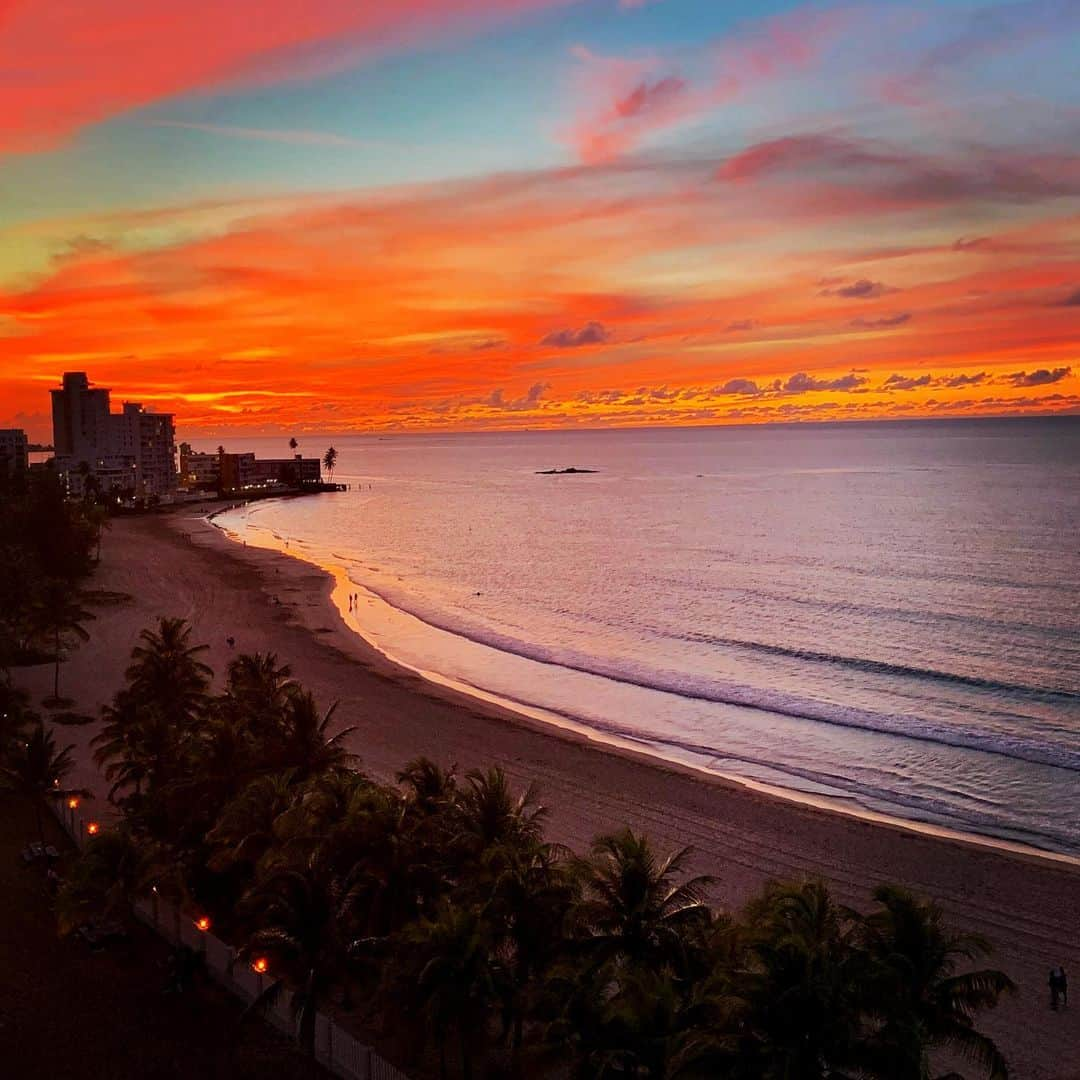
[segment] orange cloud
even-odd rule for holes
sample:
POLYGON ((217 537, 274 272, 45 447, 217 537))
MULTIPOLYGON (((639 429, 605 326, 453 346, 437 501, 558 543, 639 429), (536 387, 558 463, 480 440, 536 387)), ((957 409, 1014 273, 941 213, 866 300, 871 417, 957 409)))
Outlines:
MULTIPOLYGON (((980 231, 986 242, 958 244, 948 226, 910 247, 904 220, 875 219, 875 249, 835 247, 844 227, 791 214, 778 231, 771 202, 715 179, 716 164, 699 165, 698 182, 625 163, 403 188, 350 197, 235 208, 175 240, 124 249, 94 239, 94 222, 85 219, 45 272, 0 285, 0 422, 42 414, 46 391, 67 368, 85 370, 117 393, 176 411, 183 429, 328 430, 572 424, 684 423, 986 411, 1073 409, 1077 388, 1075 308, 1065 304, 1080 279, 1080 218, 1052 214, 1005 229, 980 231)), ((194 211, 180 206, 173 214, 188 230, 194 211)), ((159 210, 154 225, 168 236, 168 214, 159 210)))

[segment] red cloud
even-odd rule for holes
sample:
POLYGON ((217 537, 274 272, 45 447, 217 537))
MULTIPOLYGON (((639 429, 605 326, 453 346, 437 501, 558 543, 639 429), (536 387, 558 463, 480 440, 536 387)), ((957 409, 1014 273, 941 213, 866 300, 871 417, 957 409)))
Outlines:
POLYGON ((0 153, 48 149, 82 128, 114 115, 180 93, 231 83, 257 83, 304 76, 341 65, 368 51, 401 45, 439 28, 560 4, 566 0, 395 0, 391 4, 350 0, 184 0, 174 3, 149 3, 144 0, 7 0, 0 8, 0 153))

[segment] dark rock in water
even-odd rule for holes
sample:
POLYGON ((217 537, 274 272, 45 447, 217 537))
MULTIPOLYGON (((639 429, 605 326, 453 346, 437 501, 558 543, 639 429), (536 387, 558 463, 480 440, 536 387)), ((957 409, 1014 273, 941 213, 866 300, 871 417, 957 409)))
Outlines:
POLYGON ((554 468, 546 470, 541 470, 537 471, 536 475, 551 475, 574 474, 589 474, 596 473, 598 470, 583 468, 570 467, 563 469, 554 468))

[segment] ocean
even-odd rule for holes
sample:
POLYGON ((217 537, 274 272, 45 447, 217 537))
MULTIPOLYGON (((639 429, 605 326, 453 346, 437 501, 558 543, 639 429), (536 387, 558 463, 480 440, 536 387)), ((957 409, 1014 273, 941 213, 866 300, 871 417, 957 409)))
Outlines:
MULTIPOLYGON (((334 479, 352 485, 349 491, 307 499, 267 501, 219 516, 216 522, 251 543, 280 547, 320 565, 344 567, 361 598, 350 624, 382 651, 410 667, 592 733, 694 766, 890 816, 1080 856, 1080 418, 1038 418, 755 427, 300 438, 301 452, 322 454, 332 440, 340 455, 334 479), (595 472, 545 475, 541 471, 568 466, 595 472)), ((278 457, 287 454, 286 437, 232 446, 278 457)))

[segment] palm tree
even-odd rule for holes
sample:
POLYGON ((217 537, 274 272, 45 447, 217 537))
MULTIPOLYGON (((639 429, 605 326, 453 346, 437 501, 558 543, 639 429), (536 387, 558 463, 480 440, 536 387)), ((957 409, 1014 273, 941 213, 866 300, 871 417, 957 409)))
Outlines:
POLYGON ((486 771, 474 770, 466 774, 467 787, 459 793, 458 806, 460 829, 458 840, 467 857, 478 858, 491 847, 536 843, 542 838, 543 827, 548 811, 539 804, 536 788, 531 784, 520 796, 515 796, 503 769, 495 767, 486 771))
POLYGON ((251 734, 255 739, 264 741, 281 729, 291 696, 299 690, 299 685, 292 679, 289 664, 279 665, 275 653, 242 654, 231 662, 228 669, 226 694, 219 704, 220 711, 236 726, 251 734))
POLYGON ((175 729, 184 730, 190 726, 207 701, 207 691, 214 672, 198 658, 209 646, 190 644, 191 627, 184 619, 163 617, 159 621, 157 630, 144 629, 140 635, 141 644, 135 647, 130 655, 133 661, 125 673, 131 691, 142 705, 155 707, 175 729))
POLYGON ((700 1079, 730 1076, 731 1053, 726 1035, 726 1001, 708 983, 686 984, 667 969, 638 966, 623 970, 612 984, 604 967, 571 984, 564 1014, 547 1032, 548 1044, 572 1048, 577 1060, 573 1075, 577 1078, 646 1077, 650 1080, 671 1080, 681 1077, 700 1079))
POLYGON ((61 933, 66 933, 94 917, 130 916, 133 902, 140 890, 145 887, 147 866, 143 851, 129 829, 122 826, 103 831, 91 839, 81 857, 73 863, 57 898, 56 908, 61 933))
POLYGON ((858 943, 859 919, 853 912, 836 904, 822 881, 797 884, 773 884, 747 908, 750 942, 743 969, 735 974, 734 991, 744 1001, 740 1063, 747 1076, 818 1078, 836 1077, 856 1059, 862 1011, 865 964, 858 943))
POLYGON ((186 737, 178 740, 178 774, 170 785, 169 802, 175 805, 177 818, 186 822, 196 838, 210 829, 224 808, 258 770, 261 763, 253 761, 252 741, 245 729, 231 722, 229 718, 214 710, 209 710, 202 723, 186 737))
POLYGON ((95 562, 100 564, 102 538, 104 530, 110 527, 110 521, 108 511, 106 507, 95 502, 84 510, 87 521, 93 531, 95 547, 95 562))
POLYGON ((246 865, 254 867, 275 841, 274 824, 294 803, 299 793, 294 770, 260 776, 252 781, 224 808, 207 837, 208 843, 217 850, 210 860, 211 869, 222 871, 234 865, 246 865))
POLYGON ((123 788, 133 788, 136 796, 141 795, 142 785, 155 773, 158 755, 150 751, 150 746, 160 741, 148 737, 151 729, 147 721, 150 710, 140 710, 133 696, 122 691, 116 695, 112 705, 105 706, 102 711, 105 726, 91 739, 96 765, 104 766, 106 778, 112 785, 107 798, 113 802, 116 795, 123 788))
POLYGON ((411 807, 426 815, 445 810, 453 801, 457 791, 455 766, 445 770, 424 755, 409 762, 397 773, 396 780, 405 788, 411 807))
POLYGON ((265 953, 277 978, 251 1008, 270 1008, 278 1000, 288 980, 293 986, 292 1004, 297 1024, 297 1040, 306 1051, 313 1052, 316 1014, 329 993, 348 973, 354 895, 343 878, 334 872, 317 850, 298 866, 275 866, 255 883, 241 905, 256 914, 261 924, 239 955, 248 958, 265 953))
POLYGON ((89 634, 82 623, 95 619, 94 614, 84 609, 68 582, 58 579, 47 579, 38 600, 36 620, 39 632, 51 638, 54 652, 54 691, 52 697, 46 704, 59 705, 63 704, 59 691, 59 678, 62 642, 65 636, 72 635, 84 642, 89 640, 89 634))
POLYGON ((1003 1080, 1009 1075, 1006 1061, 994 1042, 974 1028, 976 1013, 995 1006, 1003 994, 1014 992, 1015 986, 1007 976, 998 970, 964 970, 991 952, 988 943, 979 936, 952 932, 944 924, 943 912, 936 904, 919 900, 907 891, 895 886, 881 886, 873 894, 879 908, 864 920, 863 945, 869 958, 869 997, 880 1026, 869 1039, 869 1065, 880 1080, 930 1080, 930 1051, 941 1048, 957 1052, 980 1067, 994 1080, 1003 1080))
POLYGON ((323 464, 327 471, 331 482, 333 478, 333 474, 335 469, 338 455, 335 448, 332 446, 326 450, 323 460, 323 464))
POLYGON ((407 822, 408 804, 399 791, 371 783, 355 786, 340 818, 329 826, 322 844, 323 855, 340 873, 348 875, 356 897, 357 931, 365 937, 354 944, 354 951, 359 957, 383 946, 387 937, 419 913, 429 893, 427 861, 414 844, 407 822))
POLYGON ((441 1078, 447 1078, 447 1042, 452 1033, 457 1032, 463 1080, 471 1080, 475 1053, 482 1048, 491 1009, 500 995, 499 986, 503 973, 495 956, 491 930, 482 909, 457 906, 447 903, 434 918, 421 920, 408 929, 406 940, 415 973, 408 981, 407 997, 413 1009, 423 1017, 439 1048, 441 1078))
POLYGON ((46 799, 66 798, 76 794, 89 798, 89 793, 79 789, 68 789, 62 783, 75 766, 71 753, 73 744, 59 750, 52 733, 39 721, 33 725, 28 737, 0 764, 0 776, 6 788, 31 800, 34 806, 39 838, 44 845, 44 826, 41 812, 46 799))
POLYGON ((620 832, 599 837, 593 844, 592 857, 582 864, 584 896, 575 916, 585 936, 582 943, 586 952, 601 960, 620 956, 632 962, 671 964, 678 970, 686 966, 689 936, 709 922, 710 912, 703 898, 705 888, 714 880, 705 874, 679 881, 692 849, 685 848, 658 859, 646 837, 625 829, 620 832))
POLYGON ((344 740, 358 729, 353 725, 332 736, 328 734, 338 703, 333 704, 325 714, 321 714, 312 693, 297 691, 289 695, 279 739, 280 767, 296 769, 301 778, 348 767, 357 757, 344 747, 344 740))
POLYGON ((579 886, 568 851, 559 845, 537 842, 530 845, 503 846, 493 849, 485 867, 492 880, 490 887, 490 908, 495 916, 508 952, 503 990, 504 1034, 510 1035, 513 1075, 519 1074, 525 1016, 535 983, 560 957, 565 943, 568 920, 579 893, 579 886))

